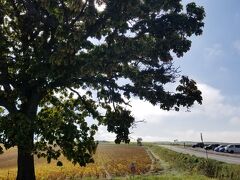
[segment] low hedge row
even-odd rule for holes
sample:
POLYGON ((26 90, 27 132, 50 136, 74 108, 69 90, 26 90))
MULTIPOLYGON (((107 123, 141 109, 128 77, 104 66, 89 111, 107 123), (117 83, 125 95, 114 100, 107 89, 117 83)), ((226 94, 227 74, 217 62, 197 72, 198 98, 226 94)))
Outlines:
POLYGON ((230 164, 225 163, 210 159, 200 158, 193 155, 193 156, 185 154, 175 152, 168 149, 157 146, 151 146, 151 149, 157 154, 164 160, 168 162, 173 167, 177 169, 188 170, 186 171, 202 174, 206 176, 214 178, 223 179, 240 180, 240 165, 236 165, 230 164))

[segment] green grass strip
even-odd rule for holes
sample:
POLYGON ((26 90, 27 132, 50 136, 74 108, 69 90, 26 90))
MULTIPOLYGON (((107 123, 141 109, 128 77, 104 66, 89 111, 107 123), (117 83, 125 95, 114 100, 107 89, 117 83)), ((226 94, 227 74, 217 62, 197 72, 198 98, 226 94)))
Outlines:
POLYGON ((193 155, 193 156, 185 154, 175 152, 171 150, 155 145, 148 145, 152 150, 152 151, 156 154, 163 160, 169 163, 173 168, 199 174, 204 175, 211 178, 223 179, 232 180, 240 180, 240 165, 229 164, 210 159, 200 158, 193 155))

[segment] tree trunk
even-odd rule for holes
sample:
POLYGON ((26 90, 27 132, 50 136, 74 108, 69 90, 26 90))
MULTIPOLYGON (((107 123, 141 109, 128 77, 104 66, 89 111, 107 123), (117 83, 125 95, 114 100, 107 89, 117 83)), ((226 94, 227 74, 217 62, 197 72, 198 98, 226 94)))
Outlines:
POLYGON ((24 133, 20 134, 21 139, 19 143, 18 141, 18 158, 17 162, 18 168, 17 176, 17 180, 35 180, 34 160, 33 150, 34 144, 33 140, 34 135, 33 131, 32 122, 33 118, 26 118, 25 121, 21 121, 19 122, 23 124, 25 123, 26 128, 24 133), (30 129, 29 131, 27 130, 30 129))
POLYGON ((25 130, 23 134, 20 130, 17 138, 21 141, 17 142, 18 148, 18 155, 17 166, 18 164, 17 180, 34 180, 36 179, 35 175, 34 160, 33 150, 34 148, 34 123, 36 119, 37 110, 39 101, 40 99, 38 93, 33 89, 32 89, 25 92, 28 101, 23 102, 21 105, 20 115, 21 119, 17 121, 19 124, 19 128, 25 127, 25 130))
POLYGON ((18 165, 17 180, 34 180, 37 178, 35 178, 34 161, 34 157, 32 153, 24 151, 24 149, 18 147, 18 162, 17 160, 18 165))

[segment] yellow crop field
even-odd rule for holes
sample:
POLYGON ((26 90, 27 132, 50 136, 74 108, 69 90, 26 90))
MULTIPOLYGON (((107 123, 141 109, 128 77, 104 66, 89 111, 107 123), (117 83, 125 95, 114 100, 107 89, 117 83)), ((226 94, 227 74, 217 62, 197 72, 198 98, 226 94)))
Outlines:
MULTIPOLYGON (((66 179, 78 179, 86 177, 91 177, 94 179, 101 178, 109 178, 119 176, 125 176, 131 174, 131 163, 134 163, 136 168, 136 174, 143 174, 149 171, 151 164, 151 160, 143 147, 132 145, 124 145, 104 144, 100 144, 95 155, 94 154, 95 163, 89 164, 85 167, 81 167, 78 165, 74 165, 62 157, 63 166, 61 167, 56 166, 56 161, 52 161, 49 165, 45 159, 39 159, 35 158, 35 165, 36 175, 38 180, 51 179, 59 179, 57 180, 66 179)), ((0 179, 15 179, 17 170, 16 166, 17 152, 15 147, 2 155, 0 155, 0 179)))

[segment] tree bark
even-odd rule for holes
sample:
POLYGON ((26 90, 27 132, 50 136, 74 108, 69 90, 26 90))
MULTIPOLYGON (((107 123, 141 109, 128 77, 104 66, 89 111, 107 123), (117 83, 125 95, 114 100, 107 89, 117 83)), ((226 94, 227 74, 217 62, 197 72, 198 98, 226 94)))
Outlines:
POLYGON ((22 124, 23 123, 27 123, 25 124, 27 128, 24 134, 20 134, 24 137, 18 143, 18 155, 17 166, 18 164, 17 180, 34 180, 36 179, 35 175, 34 160, 33 150, 34 146, 34 122, 36 119, 37 109, 39 101, 39 96, 37 92, 32 89, 33 90, 26 91, 26 96, 28 100, 29 101, 25 102, 21 105, 21 109, 20 112, 25 115, 25 119, 24 122, 18 122, 21 123, 20 128, 22 124))
POLYGON ((18 148, 18 158, 17 163, 18 165, 17 180, 33 180, 37 179, 35 178, 34 161, 34 157, 32 153, 31 152, 27 152, 23 149, 19 147, 18 148))
POLYGON ((36 179, 35 175, 34 160, 33 150, 34 144, 34 129, 33 124, 35 120, 36 116, 36 112, 37 106, 33 106, 30 102, 29 104, 23 104, 21 113, 25 115, 25 119, 19 122, 22 125, 25 125, 26 129, 24 134, 20 134, 21 139, 18 143, 18 158, 17 163, 18 165, 17 180, 34 180, 36 179))

